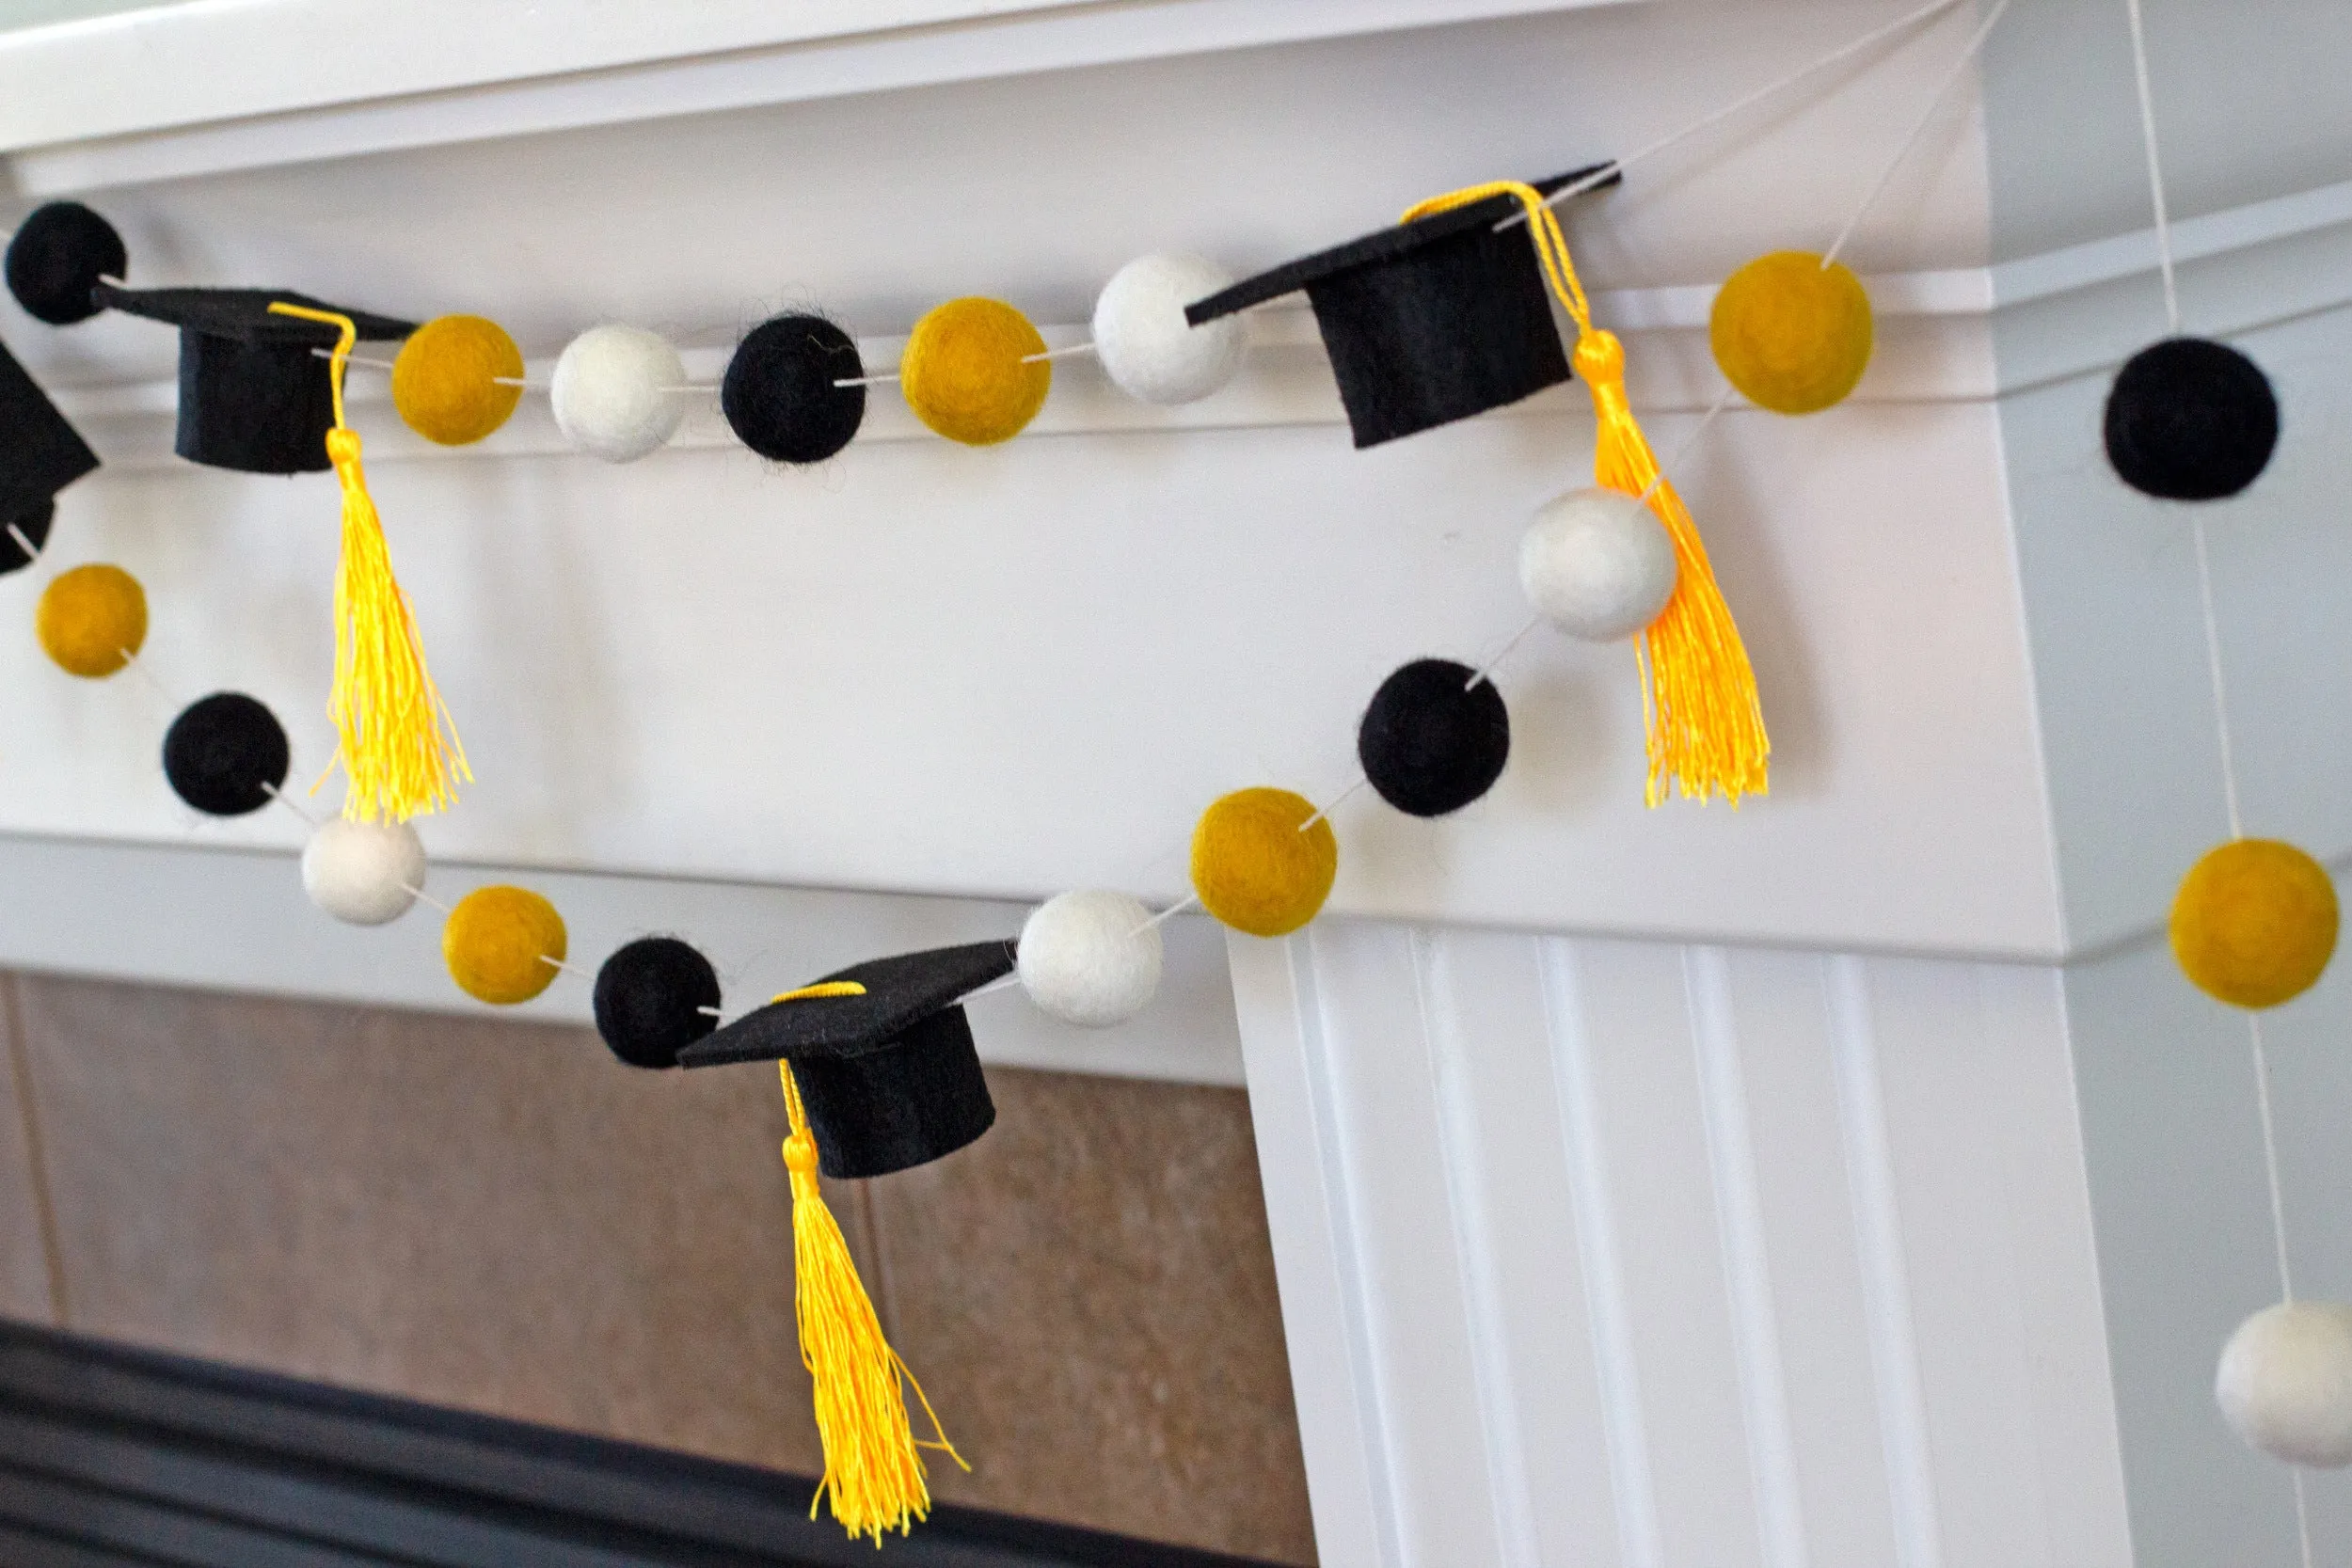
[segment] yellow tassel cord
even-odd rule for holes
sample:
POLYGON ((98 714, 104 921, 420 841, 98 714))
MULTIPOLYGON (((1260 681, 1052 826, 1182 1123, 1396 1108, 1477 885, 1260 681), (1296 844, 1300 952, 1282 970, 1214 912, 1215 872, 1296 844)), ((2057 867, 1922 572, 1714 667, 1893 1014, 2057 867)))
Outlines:
POLYGON ((335 590, 336 669, 329 710, 340 737, 338 756, 350 780, 343 816, 355 821, 403 820, 453 804, 457 784, 472 782, 462 746, 427 669, 410 603, 393 577, 380 519, 364 483, 360 439, 345 420, 343 384, 347 359, 358 335, 348 316, 275 302, 270 311, 337 326, 341 334, 330 366, 335 425, 326 437, 326 451, 342 486, 343 500, 342 551, 335 590))
MULTIPOLYGON (((797 1313, 803 1358, 813 1380, 815 1412, 826 1465, 810 1517, 829 1495, 834 1516, 852 1537, 868 1536, 878 1546, 885 1530, 908 1533, 914 1521, 927 1516, 931 1504, 919 1448, 939 1449, 966 1470, 916 1381, 886 1339, 836 1223, 825 1205, 818 1181, 818 1154, 789 1064, 778 1063, 791 1132, 782 1148, 792 1188, 797 1313), (919 1443, 914 1435, 901 1386, 913 1387, 937 1440, 919 1443)), ((864 988, 834 983, 786 996, 859 994, 864 988)))
POLYGON ((1506 194, 1520 201, 1549 285, 1579 330, 1573 365, 1591 391, 1597 420, 1596 478, 1599 486, 1645 498, 1673 540, 1678 565, 1678 583, 1665 609, 1637 643, 1647 724, 1649 772, 1645 798, 1653 808, 1666 798, 1670 779, 1685 798, 1706 800, 1718 792, 1736 806, 1743 796, 1767 794, 1770 747, 1752 666, 1692 519, 1672 484, 1664 481, 1629 403, 1622 344, 1613 333, 1596 328, 1556 215, 1534 186, 1498 181, 1422 201, 1404 215, 1405 222, 1506 194))

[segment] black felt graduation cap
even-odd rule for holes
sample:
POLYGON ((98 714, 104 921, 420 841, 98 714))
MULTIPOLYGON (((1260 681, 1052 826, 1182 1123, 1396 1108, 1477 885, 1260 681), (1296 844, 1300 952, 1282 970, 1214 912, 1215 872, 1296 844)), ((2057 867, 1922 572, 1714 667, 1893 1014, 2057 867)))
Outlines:
POLYGON ((98 457, 4 345, 0 344, 0 571, 12 569, 28 559, 6 528, 11 526, 36 546, 46 539, 56 493, 98 467, 98 457))
MULTIPOLYGON (((1570 378, 1540 262, 1524 225, 1496 226, 1522 213, 1514 198, 1499 196, 1383 230, 1256 276, 1186 308, 1186 319, 1196 326, 1301 290, 1307 293, 1333 367, 1358 448, 1363 449, 1507 404, 1570 378)), ((1610 167, 1600 164, 1535 183, 1546 196, 1610 167)))
POLYGON ((332 311, 351 317, 361 341, 397 341, 415 331, 415 324, 325 304, 295 292, 254 289, 130 289, 101 282, 92 294, 98 304, 175 325, 181 329, 177 451, 182 457, 208 466, 255 473, 287 474, 327 470, 326 437, 334 421, 330 362, 312 350, 334 347, 340 334, 334 325, 270 313, 273 301, 332 311))
POLYGON ((882 1175, 928 1163, 974 1142, 993 1123, 994 1112, 961 998, 1012 972, 1016 944, 1002 941, 882 958, 845 969, 807 989, 819 994, 789 993, 679 1053, 679 1065, 690 1068, 781 1058, 791 1064, 826 1176, 848 1180, 882 1175), (855 986, 856 993, 820 994, 855 986))

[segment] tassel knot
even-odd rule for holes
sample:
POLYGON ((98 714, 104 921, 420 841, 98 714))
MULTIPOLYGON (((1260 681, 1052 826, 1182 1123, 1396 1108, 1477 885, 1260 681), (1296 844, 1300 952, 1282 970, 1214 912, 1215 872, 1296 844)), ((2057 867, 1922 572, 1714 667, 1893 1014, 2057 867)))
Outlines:
POLYGON ((1597 393, 1604 386, 1613 386, 1621 390, 1626 372, 1626 361, 1622 342, 1613 332, 1597 328, 1581 334, 1573 352, 1572 362, 1577 373, 1597 393))
POLYGON ((361 456, 362 443, 357 432, 346 428, 338 427, 330 430, 326 437, 326 450, 331 463, 340 474, 358 464, 361 456))

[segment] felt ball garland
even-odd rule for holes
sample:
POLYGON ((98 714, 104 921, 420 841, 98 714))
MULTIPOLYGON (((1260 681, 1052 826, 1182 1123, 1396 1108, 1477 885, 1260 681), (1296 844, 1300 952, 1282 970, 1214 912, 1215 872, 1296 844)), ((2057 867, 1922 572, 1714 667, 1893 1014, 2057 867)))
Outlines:
POLYGON ((1199 256, 1153 254, 1134 259, 1116 273, 1100 293, 1091 319, 1092 343, 1106 374, 1126 394, 1149 404, 1176 405, 1199 401, 1224 388, 1240 370, 1247 345, 1242 318, 1229 315, 1195 327, 1185 320, 1184 307, 1232 286, 1234 280, 1225 270, 1199 256))
POLYGON ((279 721, 266 705, 244 692, 221 692, 203 697, 184 709, 168 727, 163 745, 163 766, 169 786, 183 802, 207 815, 225 817, 247 815, 265 807, 283 785, 292 761, 288 738, 279 721))
POLYGON ((1520 583, 1531 608, 1565 633, 1584 641, 1613 642, 1633 636, 1654 624, 1671 600, 1680 577, 1675 545, 1662 523, 1638 498, 1613 490, 1588 488, 1561 496, 1539 510, 1522 536, 1519 562, 1520 583))
POLYGON ((2352 1464, 2352 1307, 2332 1303, 2298 1301, 2277 1304, 2250 1315, 2227 1340, 2217 1370, 2215 1396, 2231 1429, 2249 1446, 2288 1463, 2309 1467, 2340 1468, 2352 1464))
POLYGON ((635 462, 671 441, 685 416, 686 406, 678 392, 686 381, 686 370, 675 347, 656 333, 623 324, 605 324, 576 336, 560 356, 549 387, 551 413, 563 436, 574 448, 611 463, 635 462))
POLYGON ((2134 356, 2116 376, 2104 410, 2104 442, 2111 466, 2123 482, 2152 498, 2209 502, 2237 495, 2251 485, 2266 468, 2280 436, 2280 412, 2270 380, 2249 357, 2231 346, 2202 339, 2176 337, 2156 343, 2134 356))
POLYGON ((494 322, 473 315, 446 315, 426 323, 404 342, 391 371, 392 398, 401 419, 419 434, 440 445, 465 445, 482 440, 504 424, 520 402, 525 360, 512 338, 494 322))
POLYGON ((1391 807, 1414 816, 1434 817, 1455 812, 1483 797, 1502 774, 1509 756, 1510 732, 1506 705, 1489 679, 1455 661, 1428 657, 1403 666, 1381 683, 1359 727, 1358 754, 1369 784, 1391 807))
POLYGON ((600 1036, 619 1060, 640 1069, 675 1068, 679 1052, 714 1032, 723 991, 711 963, 691 945, 675 937, 656 936, 634 940, 613 953, 599 969, 594 985, 594 1016, 600 1036))
POLYGON ((1720 289, 1710 312, 1709 343, 1720 371, 1740 394, 1758 406, 1786 415, 1812 414, 1836 405, 1851 394, 1868 367, 1874 345, 1874 318, 1867 291, 1850 268, 1809 252, 1783 251, 1763 256, 1740 268, 1720 289))
POLYGON ((427 877, 427 861, 419 834, 412 823, 396 821, 358 822, 339 816, 315 827, 301 856, 301 876, 306 895, 321 911, 348 925, 379 926, 398 919, 415 904, 427 877))
POLYGON ((520 887, 495 884, 470 892, 450 912, 443 931, 443 958, 453 979, 466 993, 493 1006, 514 1006, 542 994, 557 974, 567 951, 565 927, 559 913, 544 896, 520 887))
POLYGON ((1047 352, 1044 341, 1025 315, 1007 303, 990 298, 965 296, 936 307, 918 322, 906 346, 900 367, 902 391, 911 409, 931 430, 961 444, 979 446, 998 444, 1020 435, 1043 405, 1051 387, 1052 364, 1039 356, 1047 352))
POLYGON ((1061 1022, 1086 1027, 1103 1027, 1125 1022, 1142 1010, 1156 992, 1162 975, 1163 945, 1159 928, 1139 900, 1117 892, 1084 891, 1060 894, 1030 913, 1019 938, 1016 972, 1022 986, 1038 1008, 1061 1022))
POLYGON ((101 308, 92 295, 103 279, 119 279, 127 275, 127 250, 119 233, 105 218, 80 202, 61 201, 45 204, 27 215, 11 239, 0 266, 12 297, 31 315, 52 325, 72 325, 96 314, 101 308))
POLYGON ((36 633, 44 652, 60 669, 82 678, 105 678, 123 669, 143 646, 148 627, 148 610, 143 587, 128 573, 111 564, 94 563, 74 567, 53 579, 41 595, 36 613, 36 633))
POLYGON ((1190 871, 1196 895, 1210 914, 1233 928, 1260 937, 1284 936, 1309 924, 1324 905, 1337 876, 1338 846, 1329 822, 1309 800, 1290 791, 1258 786, 1232 793, 1214 802, 1198 821, 1191 844, 1190 871))
POLYGON ((774 461, 801 465, 823 462, 847 447, 861 426, 866 406, 866 388, 839 382, 862 380, 866 372, 854 341, 834 323, 810 314, 787 314, 762 323, 742 340, 730 361, 722 385, 721 408, 734 433, 749 449, 774 461))
POLYGON ((2170 911, 2169 934, 2174 956, 2190 981, 2217 999, 2246 1009, 2265 1009, 2291 1000, 2317 982, 2333 955, 2339 928, 2338 898, 2328 870, 2302 850, 2280 841, 2241 838, 2210 850, 2183 879, 2170 911))

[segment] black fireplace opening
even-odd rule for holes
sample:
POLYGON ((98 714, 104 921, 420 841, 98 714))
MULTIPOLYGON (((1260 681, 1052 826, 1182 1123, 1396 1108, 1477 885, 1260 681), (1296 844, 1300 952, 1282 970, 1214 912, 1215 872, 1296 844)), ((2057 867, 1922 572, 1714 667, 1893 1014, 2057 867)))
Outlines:
POLYGON ((25 1325, 0 1323, 0 1564, 17 1568, 630 1568, 645 1565, 823 1568, 1254 1568, 1244 1560, 943 1504, 908 1537, 889 1536, 879 1548, 809 1514, 813 1480, 103 1343, 25 1325))

